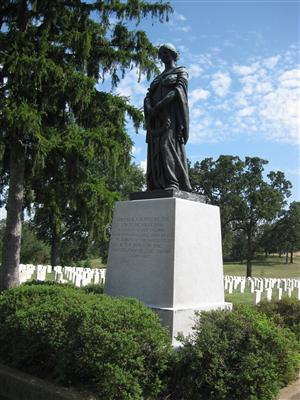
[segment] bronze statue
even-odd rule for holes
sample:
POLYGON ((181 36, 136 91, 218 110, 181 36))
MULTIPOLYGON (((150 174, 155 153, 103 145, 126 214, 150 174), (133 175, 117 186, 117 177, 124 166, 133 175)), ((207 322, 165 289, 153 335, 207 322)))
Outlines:
POLYGON ((151 84, 144 102, 144 109, 147 133, 146 141, 148 144, 147 167, 147 190, 150 191, 160 189, 172 189, 190 192, 191 188, 188 173, 187 162, 185 152, 185 145, 188 139, 189 131, 189 117, 187 91, 188 87, 188 74, 185 67, 177 67, 176 62, 178 55, 176 48, 171 44, 165 44, 159 47, 159 56, 165 67, 164 71, 155 78, 151 84))

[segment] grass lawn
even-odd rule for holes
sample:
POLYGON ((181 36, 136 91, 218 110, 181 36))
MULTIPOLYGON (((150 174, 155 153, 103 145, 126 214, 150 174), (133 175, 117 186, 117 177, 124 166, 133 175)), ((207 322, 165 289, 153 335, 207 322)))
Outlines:
MULTIPOLYGON (((253 277, 280 278, 296 278, 300 279, 300 256, 294 256, 294 264, 285 264, 285 257, 270 256, 267 258, 261 257, 253 261, 252 274, 253 277)), ((224 262, 224 274, 227 275, 246 276, 246 262, 242 263, 238 262, 224 262)))
POLYGON ((107 266, 103 264, 101 258, 95 258, 97 259, 92 259, 90 260, 91 266, 91 268, 103 268, 107 266))

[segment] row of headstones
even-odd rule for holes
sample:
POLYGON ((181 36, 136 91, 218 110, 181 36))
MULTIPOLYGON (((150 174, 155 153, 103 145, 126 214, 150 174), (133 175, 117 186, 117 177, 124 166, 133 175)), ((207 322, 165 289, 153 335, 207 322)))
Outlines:
POLYGON ((240 293, 244 293, 246 286, 250 288, 250 293, 253 293, 254 297, 253 304, 259 304, 262 298, 262 294, 265 293, 265 296, 268 301, 271 301, 272 299, 274 288, 276 295, 276 300, 281 300, 284 291, 288 295, 286 296, 291 297, 294 291, 296 291, 296 298, 300 301, 300 280, 298 279, 265 278, 249 277, 247 278, 239 276, 230 276, 224 275, 224 288, 230 295, 235 291, 239 291, 240 293))
POLYGON ((72 282, 75 286, 79 287, 86 286, 90 284, 104 284, 105 280, 106 272, 106 268, 95 268, 71 267, 67 266, 63 267, 59 266, 54 266, 55 277, 55 281, 59 283, 72 282))
POLYGON ((33 278, 35 272, 37 281, 46 281, 47 274, 54 272, 55 274, 55 281, 58 283, 63 283, 72 282, 75 286, 79 287, 86 286, 90 284, 103 284, 105 280, 106 270, 105 268, 98 268, 90 269, 92 268, 75 267, 67 266, 63 267, 61 266, 57 266, 45 265, 20 264, 19 273, 20 283, 23 283, 33 278))

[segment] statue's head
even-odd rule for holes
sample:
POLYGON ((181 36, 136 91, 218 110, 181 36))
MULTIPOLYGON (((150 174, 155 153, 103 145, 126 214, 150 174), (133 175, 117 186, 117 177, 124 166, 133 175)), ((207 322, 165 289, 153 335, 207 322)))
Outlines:
POLYGON ((160 59, 164 62, 163 57, 164 59, 164 54, 169 53, 173 60, 176 61, 179 57, 179 53, 173 44, 169 43, 165 43, 167 44, 162 44, 159 48, 159 55, 160 59))

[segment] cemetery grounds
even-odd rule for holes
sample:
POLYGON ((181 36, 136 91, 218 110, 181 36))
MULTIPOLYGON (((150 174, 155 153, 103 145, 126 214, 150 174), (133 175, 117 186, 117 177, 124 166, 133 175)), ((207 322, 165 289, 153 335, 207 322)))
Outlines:
MULTIPOLYGON (((294 262, 286 264, 285 261, 285 256, 280 257, 276 255, 271 255, 266 258, 262 255, 253 261, 252 273, 252 277, 266 279, 270 278, 279 279, 293 279, 300 280, 300 252, 294 256, 294 262)), ((254 295, 250 291, 250 285, 246 284, 244 293, 241 293, 239 289, 233 290, 233 294, 229 294, 228 291, 225 291, 225 300, 234 304, 253 304, 254 300, 254 295)), ((240 277, 245 277, 246 267, 246 262, 224 262, 224 275, 240 277)), ((276 284, 273 290, 272 298, 276 299, 276 284)), ((264 290, 261 295, 261 300, 266 299, 266 293, 264 290)), ((283 291, 282 298, 284 298, 288 296, 287 292, 283 291)), ((296 297, 296 291, 294 290, 291 295, 292 297, 296 297)))
MULTIPOLYGON (((265 285, 267 286, 269 282, 266 282, 270 279, 281 279, 280 286, 284 287, 283 280, 296 280, 300 281, 300 252, 294 255, 294 262, 286 264, 285 261, 285 256, 271 255, 267 257, 263 255, 257 257, 253 262, 252 273, 252 277, 262 279, 265 281, 265 285)), ((242 294, 240 288, 241 284, 234 288, 231 294, 226 289, 226 284, 225 287, 225 300, 234 304, 254 304, 255 293, 251 293, 251 287, 250 282, 246 280, 245 287, 242 294)), ((239 277, 244 278, 246 271, 246 262, 224 262, 224 276, 229 277, 235 280, 239 277)), ((92 271, 98 269, 103 271, 104 273, 103 279, 97 280, 97 283, 103 284, 105 279, 105 265, 102 264, 100 259, 89 260, 90 268, 88 270, 92 271)), ((57 271, 52 270, 52 272, 47 272, 45 278, 46 281, 58 281, 57 271)), ((289 297, 299 297, 295 286, 290 294, 285 290, 282 291, 282 298, 289 297)), ((69 274, 63 274, 63 283, 72 283, 78 286, 75 282, 75 279, 70 279, 69 274)), ((267 298, 267 290, 261 290, 260 300, 263 300, 267 298)), ((277 286, 275 283, 272 292, 272 299, 276 299, 277 293, 277 286)), ((31 277, 31 279, 37 279, 36 270, 31 277)), ((78 268, 80 274, 87 269, 82 268, 78 268)), ((85 284, 94 283, 93 280, 85 284)), ((291 285, 289 281, 288 286, 291 285)))

